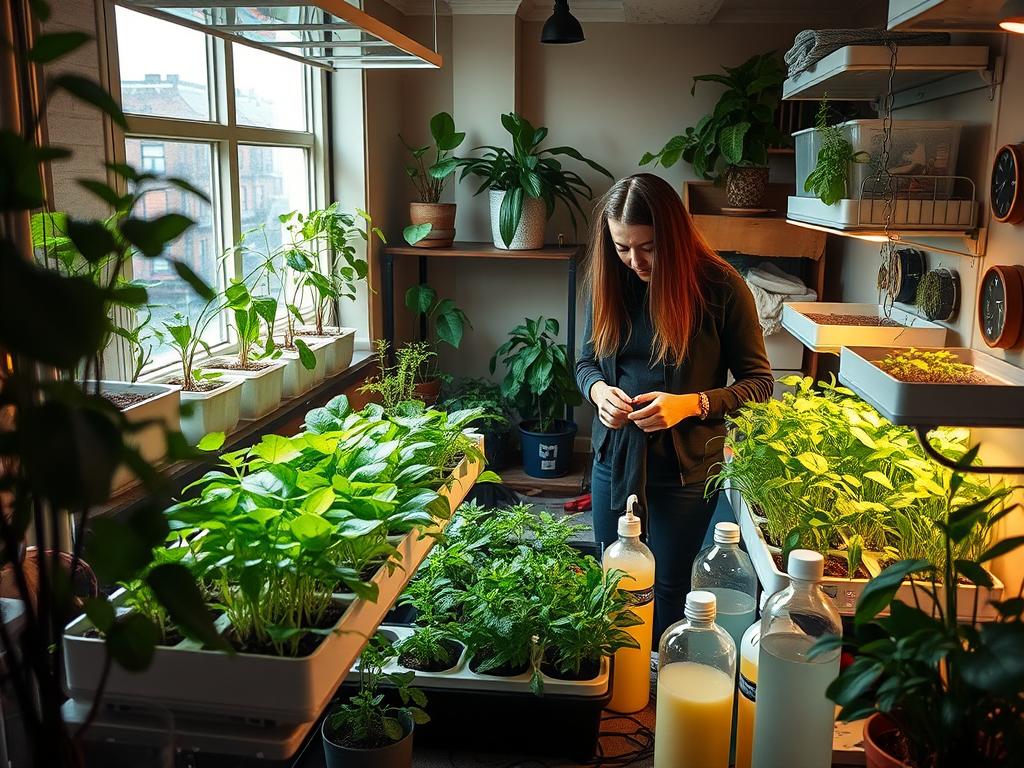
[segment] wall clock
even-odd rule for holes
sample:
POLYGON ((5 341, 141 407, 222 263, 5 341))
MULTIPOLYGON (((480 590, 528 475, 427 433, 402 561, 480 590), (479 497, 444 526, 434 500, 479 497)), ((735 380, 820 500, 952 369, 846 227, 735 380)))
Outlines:
POLYGON ((988 268, 982 279, 979 291, 978 306, 978 323, 983 339, 989 347, 1008 349, 1014 347, 1020 339, 1024 322, 1024 267, 995 265, 988 268))
POLYGON ((1024 193, 1021 189, 1021 170, 1024 165, 1024 147, 1019 144, 1009 144, 1002 147, 996 154, 993 164, 991 180, 990 198, 993 216, 998 221, 1013 224, 1024 222, 1024 193))

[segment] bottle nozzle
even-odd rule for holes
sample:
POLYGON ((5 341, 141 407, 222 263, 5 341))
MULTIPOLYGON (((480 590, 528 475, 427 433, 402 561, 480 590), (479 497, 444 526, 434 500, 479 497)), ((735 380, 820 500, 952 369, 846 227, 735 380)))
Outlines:
POLYGON ((626 504, 626 513, 619 518, 618 527, 618 532, 619 536, 638 537, 641 533, 641 519, 636 513, 639 509, 640 503, 637 495, 633 494, 628 497, 626 504))

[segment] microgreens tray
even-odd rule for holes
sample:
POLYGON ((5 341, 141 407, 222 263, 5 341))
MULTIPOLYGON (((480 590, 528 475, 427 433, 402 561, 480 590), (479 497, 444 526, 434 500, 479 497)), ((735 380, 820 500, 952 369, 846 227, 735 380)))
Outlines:
POLYGON ((849 303, 795 302, 783 304, 782 326, 813 351, 838 354, 842 347, 856 345, 869 347, 880 346, 886 347, 897 346, 940 347, 945 344, 947 330, 942 326, 895 307, 891 309, 889 317, 897 326, 835 325, 818 323, 807 315, 851 315, 878 318, 886 317, 879 304, 849 303))

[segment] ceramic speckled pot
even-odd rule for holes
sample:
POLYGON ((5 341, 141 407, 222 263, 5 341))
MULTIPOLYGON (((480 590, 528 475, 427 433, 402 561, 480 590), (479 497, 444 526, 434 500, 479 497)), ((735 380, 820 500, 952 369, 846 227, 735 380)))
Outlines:
POLYGON ((730 206, 737 208, 756 208, 760 207, 767 190, 770 170, 766 167, 748 167, 732 166, 726 171, 725 178, 726 196, 730 206))
POLYGON ((507 247, 502 240, 500 230, 500 207, 506 193, 502 190, 490 190, 489 195, 492 238, 496 248, 511 250, 529 250, 543 247, 547 217, 545 204, 543 199, 524 196, 522 216, 511 243, 507 247))

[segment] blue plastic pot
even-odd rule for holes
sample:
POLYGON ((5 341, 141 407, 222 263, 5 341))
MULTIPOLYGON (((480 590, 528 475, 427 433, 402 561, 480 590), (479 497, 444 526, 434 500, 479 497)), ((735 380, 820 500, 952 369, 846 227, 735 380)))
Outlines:
POLYGON ((550 432, 535 431, 536 422, 522 422, 519 426, 521 437, 524 470, 528 476, 540 478, 555 478, 565 476, 571 470, 574 438, 577 431, 577 425, 572 422, 556 419, 550 432))

